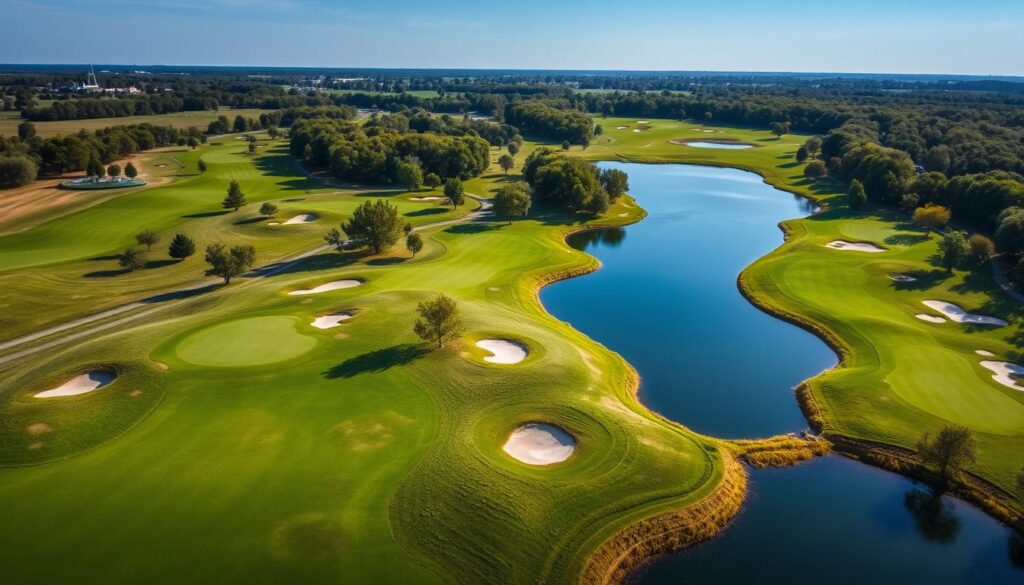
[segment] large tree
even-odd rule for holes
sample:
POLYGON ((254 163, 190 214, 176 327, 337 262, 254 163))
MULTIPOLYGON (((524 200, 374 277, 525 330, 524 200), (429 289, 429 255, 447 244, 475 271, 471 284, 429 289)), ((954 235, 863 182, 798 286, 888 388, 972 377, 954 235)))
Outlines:
POLYGON ((629 188, 627 172, 617 169, 604 169, 600 175, 600 181, 601 185, 607 193, 610 201, 615 202, 619 197, 627 192, 629 188))
POLYGON ((217 243, 206 246, 205 261, 210 267, 205 274, 209 276, 217 276, 224 279, 224 285, 229 284, 232 278, 246 273, 255 261, 255 249, 248 245, 242 245, 232 246, 229 250, 224 244, 217 243))
POLYGON ((246 204, 246 198, 242 190, 238 181, 232 180, 229 185, 225 199, 222 202, 222 207, 226 209, 232 209, 235 211, 246 204))
POLYGON ((945 479, 952 477, 961 466, 975 460, 975 450, 976 442, 968 428, 955 425, 945 425, 934 435, 925 431, 918 440, 917 449, 919 458, 923 463, 936 467, 941 477, 945 479))
POLYGON ((514 159, 511 155, 507 154, 503 154, 499 156, 498 161, 499 166, 503 169, 503 172, 507 175, 509 171, 514 167, 514 159))
POLYGON ((949 209, 943 206, 932 204, 928 204, 916 209, 913 214, 912 218, 912 222, 924 228, 929 236, 932 231, 936 231, 942 229, 951 220, 951 213, 949 209))
POLYGON ((0 188, 16 187, 28 184, 36 179, 38 172, 38 168, 33 160, 23 156, 0 156, 0 188))
POLYGON ((944 234, 938 246, 942 261, 943 266, 947 269, 947 272, 952 273, 954 267, 970 254, 970 247, 967 240, 965 232, 957 230, 950 230, 944 234))
POLYGON ((497 216, 506 218, 510 225, 513 218, 527 215, 531 206, 532 202, 528 187, 524 184, 520 183, 513 183, 515 184, 506 185, 497 190, 493 199, 493 206, 494 212, 497 216))
POLYGON ((445 184, 444 193, 450 204, 454 207, 460 206, 465 202, 464 189, 461 181, 456 178, 450 178, 445 184))
POLYGON ((374 253, 379 254, 384 250, 393 246, 400 238, 403 233, 403 223, 399 216, 397 207, 379 198, 376 202, 365 202, 357 207, 349 221, 341 226, 345 234, 356 244, 367 247, 374 253))
POLYGON ((979 263, 988 262, 991 257, 995 255, 995 246, 991 239, 981 234, 975 234, 970 236, 968 243, 970 249, 970 253, 979 263))
POLYGON ((443 347, 444 343, 460 336, 464 330, 455 301, 445 295, 441 294, 433 299, 425 301, 419 303, 417 309, 420 317, 414 325, 414 332, 424 340, 432 343, 436 343, 438 348, 443 347))
POLYGON ((124 171, 125 176, 129 179, 135 179, 138 175, 137 169, 132 162, 127 162, 124 171))
POLYGON ((862 183, 858 180, 854 179, 850 184, 847 195, 847 201, 850 208, 854 210, 858 210, 862 208, 867 201, 867 196, 862 183))
POLYGON ((419 165, 411 162, 404 162, 399 164, 397 171, 398 182, 404 186, 409 191, 419 189, 423 182, 423 175, 419 165))
POLYGON ((423 247, 423 240, 419 233, 411 232, 406 235, 406 247, 411 252, 414 257, 423 247))
POLYGON ((144 268, 147 262, 146 252, 140 248, 127 248, 124 252, 117 257, 119 265, 127 272, 132 272, 136 270, 144 268))
POLYGON ((267 217, 272 217, 278 213, 278 207, 274 204, 268 201, 262 204, 259 210, 260 215, 267 217))

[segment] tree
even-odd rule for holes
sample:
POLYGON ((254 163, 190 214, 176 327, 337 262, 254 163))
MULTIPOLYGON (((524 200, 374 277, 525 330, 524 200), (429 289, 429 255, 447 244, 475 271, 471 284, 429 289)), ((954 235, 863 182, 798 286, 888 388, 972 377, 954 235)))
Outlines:
POLYGON ((462 205, 465 201, 464 192, 464 188, 461 182, 456 178, 450 178, 445 184, 444 193, 450 203, 454 208, 462 205))
POLYGON ((334 246, 339 252, 343 249, 348 241, 344 234, 336 228, 333 228, 323 235, 324 240, 330 245, 334 246))
POLYGON ((926 152, 922 160, 922 165, 928 171, 933 172, 946 173, 950 165, 952 158, 952 151, 947 145, 937 145, 926 152))
POLYGON ((862 183, 858 180, 854 179, 851 183, 847 195, 847 199, 849 207, 854 210, 858 210, 862 208, 867 201, 867 196, 862 183))
POLYGON ((925 464, 937 467, 940 475, 944 480, 952 477, 963 464, 975 461, 975 440, 967 427, 953 425, 947 425, 940 428, 938 432, 934 437, 928 432, 923 433, 917 443, 918 458, 925 464))
POLYGON ((107 167, 106 172, 111 178, 115 178, 121 175, 121 167, 117 164, 112 164, 107 167))
POLYGON ((614 202, 629 189, 627 172, 616 169, 606 169, 600 172, 600 183, 602 187, 607 193, 610 201, 614 202))
POLYGON ((35 180, 38 174, 38 168, 34 161, 24 156, 6 156, 0 155, 0 188, 16 187, 28 184, 35 180))
POLYGON ((803 145, 806 150, 809 157, 816 157, 819 153, 821 149, 822 142, 821 138, 816 136, 812 136, 807 139, 803 145))
POLYGON ((413 228, 414 229, 411 223, 406 222, 403 227, 403 232, 407 237, 411 232, 412 234, 413 228))
POLYGON ((240 185, 237 181, 232 180, 229 185, 225 199, 222 202, 222 207, 226 209, 232 209, 235 211, 246 204, 246 199, 244 194, 241 189, 240 185))
POLYGON ((603 126, 600 124, 596 124, 594 128, 594 132, 593 132, 595 136, 599 136, 603 134, 603 126))
POLYGON ((788 134, 790 130, 790 122, 770 122, 770 130, 779 140, 782 135, 788 134))
POLYGON ((153 230, 148 229, 140 232, 135 235, 136 242, 140 245, 146 245, 147 251, 151 251, 153 245, 159 242, 160 238, 159 233, 153 230))
POLYGON ((270 202, 264 202, 261 206, 259 210, 260 215, 267 217, 272 217, 278 213, 278 207, 274 204, 270 202))
POLYGON ((991 239, 980 234, 975 234, 969 237, 968 243, 971 255, 981 263, 987 262, 991 257, 995 255, 995 246, 991 239))
POLYGON ((809 155, 808 151, 806 146, 802 145, 797 149, 795 157, 798 163, 803 163, 808 159, 809 155))
POLYGON ((414 325, 414 332, 425 341, 436 343, 438 348, 442 348, 445 342, 459 337, 462 333, 464 328, 458 313, 458 308, 454 300, 440 293, 438 296, 431 300, 420 302, 417 308, 420 317, 414 325))
POLYGON ((128 162, 125 167, 124 172, 125 176, 130 179, 134 179, 138 176, 138 172, 136 168, 132 162, 128 162))
POLYGON ((424 178, 424 185, 433 190, 440 186, 442 183, 440 177, 435 173, 426 173, 426 175, 424 178))
POLYGON ((949 209, 940 205, 930 204, 920 207, 915 210, 912 216, 912 222, 925 228, 926 230, 926 235, 930 235, 931 231, 936 231, 941 229, 951 220, 951 213, 949 209))
POLYGON ((132 272, 136 270, 144 268, 147 262, 146 252, 139 248, 127 248, 122 254, 117 257, 119 265, 127 272, 132 272))
POLYGON ((198 161, 197 166, 199 173, 204 175, 207 170, 207 165, 204 160, 200 158, 198 161))
POLYGON ((252 141, 251 140, 248 144, 247 150, 249 154, 254 154, 256 151, 256 142, 252 141))
POLYGON ((704 112, 703 117, 706 123, 711 121, 713 117, 713 112, 710 110, 708 110, 704 112))
POLYGON ((198 139, 194 136, 190 136, 187 141, 187 143, 186 143, 188 147, 194 150, 198 147, 200 143, 198 139))
POLYGON ((498 163, 501 167, 507 176, 509 170, 511 170, 514 166, 514 158, 508 154, 504 154, 498 157, 498 163))
POLYGON ((513 141, 508 143, 506 147, 510 155, 514 157, 517 155, 520 150, 520 143, 513 141))
POLYGON ((919 195, 915 193, 906 193, 901 196, 900 208, 907 213, 913 213, 913 211, 919 207, 920 201, 919 195))
POLYGON ((939 243, 939 250, 943 264, 949 273, 952 273, 953 269, 960 261, 971 253, 971 249, 967 241, 965 232, 956 230, 950 230, 944 234, 943 238, 939 243))
POLYGON ((280 131, 278 127, 272 125, 267 128, 268 137, 273 140, 278 138, 280 135, 280 131))
POLYGON ((411 191, 419 188, 423 182, 423 175, 419 165, 411 162, 403 162, 398 165, 397 174, 399 182, 406 187, 407 191, 411 191))
POLYGON ((406 239, 406 247, 411 252, 414 257, 423 247, 423 240, 419 233, 412 232, 407 234, 406 239))
POLYGON ((569 151, 571 146, 570 142, 568 140, 564 140, 561 144, 561 149, 564 151, 569 151))
POLYGON ((827 175, 827 169, 824 163, 819 160, 812 160, 804 167, 804 176, 814 181, 815 181, 827 175))
POLYGON ((89 159, 86 168, 87 175, 91 177, 102 178, 105 174, 105 169, 98 157, 94 156, 89 159))
POLYGON ((243 116, 239 114, 235 118, 233 122, 233 128, 234 132, 245 132, 248 126, 247 122, 243 116))
POLYGON ((184 234, 176 234, 172 239, 168 249, 169 257, 182 260, 195 254, 196 248, 194 241, 184 234))
POLYGON ((205 261, 210 267, 206 272, 206 276, 217 276, 223 278, 225 285, 229 284, 233 277, 240 276, 247 272, 255 261, 255 250, 252 246, 246 245, 233 246, 229 250, 224 244, 217 243, 206 246, 205 261))
POLYGON ((493 201, 493 205, 494 213, 500 217, 507 218, 510 225, 513 218, 527 215, 532 204, 532 200, 527 186, 521 183, 515 183, 513 184, 504 186, 496 191, 493 201))
POLYGON ((17 134, 20 141, 26 142, 36 136, 36 127, 31 121, 22 121, 17 128, 17 134))
POLYGON ((365 202, 357 207, 349 221, 341 226, 345 234, 353 241, 358 244, 369 248, 373 253, 378 254, 394 245, 401 237, 403 226, 397 207, 379 198, 376 202, 365 202))

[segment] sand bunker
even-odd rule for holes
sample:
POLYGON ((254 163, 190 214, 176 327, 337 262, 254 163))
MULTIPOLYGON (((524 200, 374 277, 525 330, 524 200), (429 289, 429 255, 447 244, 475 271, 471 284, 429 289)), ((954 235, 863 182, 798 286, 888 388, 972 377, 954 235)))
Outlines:
POLYGON ((300 289, 289 292, 288 295, 302 295, 315 294, 342 289, 353 288, 361 285, 363 282, 359 280, 349 279, 336 281, 323 284, 310 289, 300 289))
POLYGON ((704 133, 715 133, 715 130, 703 130, 704 133))
POLYGON ((284 222, 284 225, 300 224, 305 223, 313 222, 317 219, 316 215, 312 214, 301 214, 291 218, 284 222))
POLYGON ((934 323, 944 323, 947 321, 944 318, 922 313, 920 313, 915 315, 915 317, 923 321, 934 323))
POLYGON ((641 120, 637 121, 637 124, 649 124, 649 122, 645 120, 641 120))
POLYGON ((113 382, 116 378, 116 374, 108 370, 96 370, 74 377, 58 387, 35 394, 35 398, 44 398, 74 396, 84 394, 106 386, 113 382))
POLYGON ((317 317, 311 324, 312 326, 319 329, 330 329, 338 326, 343 322, 352 318, 352 315, 347 313, 338 313, 319 317, 317 317))
POLYGON ((522 426, 513 431, 503 448, 506 453, 524 463, 541 466, 560 462, 569 458, 574 451, 576 442, 574 438, 559 427, 545 423, 530 423, 522 426))
POLYGON ((889 274, 888 277, 892 280, 898 282, 913 282, 917 280, 916 278, 905 274, 889 274))
POLYGON ((273 226, 280 225, 280 222, 269 222, 267 225, 273 226))
POLYGON ((877 253, 888 251, 887 250, 870 243, 862 242, 850 242, 843 240, 835 240, 825 245, 829 248, 840 250, 849 250, 862 252, 877 253))
POLYGON ((486 339, 476 342, 476 346, 492 353, 494 355, 483 357, 484 361, 497 364, 513 364, 521 362, 527 357, 528 353, 526 346, 509 340, 491 339, 486 339))
POLYGON ((422 197, 410 197, 409 200, 412 201, 438 201, 446 199, 445 197, 437 196, 426 196, 422 197))
POLYGON ((1008 325, 1005 320, 993 317, 968 313, 957 305, 943 301, 931 300, 924 300, 923 304, 941 313, 951 320, 960 323, 995 326, 999 327, 1008 325))
POLYGON ((992 379, 1003 385, 1024 392, 1024 388, 1016 383, 1016 376, 1024 376, 1024 367, 1014 363, 998 361, 982 361, 979 365, 993 372, 992 379))
POLYGON ((619 130, 627 129, 629 127, 625 126, 617 126, 616 129, 619 130))
POLYGON ((976 354, 983 357, 995 357, 993 356, 996 355, 989 351, 985 350, 980 350, 980 349, 975 351, 976 354))
POLYGON ((631 131, 639 133, 641 132, 645 132, 646 130, 646 128, 636 128, 631 131))

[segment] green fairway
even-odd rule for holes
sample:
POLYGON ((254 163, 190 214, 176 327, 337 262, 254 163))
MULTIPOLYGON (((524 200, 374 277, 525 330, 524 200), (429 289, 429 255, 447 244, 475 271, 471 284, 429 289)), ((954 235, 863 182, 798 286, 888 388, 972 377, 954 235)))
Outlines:
POLYGON ((238 367, 262 365, 284 361, 302 355, 317 345, 316 338, 297 332, 298 320, 292 317, 278 316, 244 318, 200 330, 179 341, 175 351, 179 358, 192 364, 216 367, 238 367))

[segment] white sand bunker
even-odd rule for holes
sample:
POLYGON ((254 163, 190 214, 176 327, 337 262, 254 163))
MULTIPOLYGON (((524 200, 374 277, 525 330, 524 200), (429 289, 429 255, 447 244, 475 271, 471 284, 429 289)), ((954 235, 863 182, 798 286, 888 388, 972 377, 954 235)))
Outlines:
POLYGON ((574 451, 576 442, 574 438, 559 427, 545 423, 528 423, 514 430, 503 447, 504 451, 516 459, 524 463, 541 466, 560 462, 569 458, 574 451))
POLYGON ((289 225, 307 223, 314 222, 317 218, 317 216, 313 214, 300 214, 289 219, 285 221, 283 225, 289 225))
POLYGON ((409 200, 412 201, 438 201, 446 199, 445 197, 437 196, 424 196, 420 197, 410 197, 409 200))
POLYGON ((646 131, 646 129, 642 128, 636 128, 631 131, 636 132, 638 132, 637 133, 646 131))
POLYGON ((319 317, 317 317, 311 324, 312 326, 319 329, 330 329, 338 326, 343 322, 352 318, 352 315, 347 313, 338 313, 319 317))
POLYGON ((917 278, 905 274, 901 274, 895 273, 897 274, 889 274, 888 277, 892 280, 898 282, 913 282, 917 280, 917 278))
POLYGON ((986 350, 982 350, 980 349, 975 351, 976 354, 983 357, 993 357, 996 355, 991 352, 986 350))
POLYGON ((960 323, 995 326, 999 327, 1008 325, 1005 320, 994 317, 987 316, 968 313, 956 304, 934 300, 924 300, 923 304, 941 313, 951 320, 960 323))
POLYGON ((637 121, 637 124, 649 124, 649 122, 645 120, 641 120, 637 121))
POLYGON ((341 289, 354 288, 364 283, 360 280, 348 279, 346 280, 334 281, 317 286, 311 289, 300 289, 289 292, 288 295, 301 295, 316 294, 341 289))
POLYGON ((873 244, 865 242, 851 242, 843 240, 835 240, 825 245, 829 248, 840 250, 848 250, 873 253, 878 253, 887 251, 887 250, 873 244))
POLYGON ((55 388, 35 394, 35 398, 44 398, 74 396, 88 393, 111 384, 116 378, 116 374, 108 370, 95 370, 75 377, 55 388))
POLYGON ((626 126, 617 126, 616 129, 619 130, 623 130, 629 128, 626 126))
POLYGON ((944 318, 922 313, 920 313, 915 315, 915 317, 923 321, 934 323, 944 323, 947 321, 944 318))
POLYGON ((704 133, 715 133, 715 130, 703 130, 704 133))
POLYGON ((513 364, 518 363, 524 360, 528 354, 526 346, 509 340, 491 339, 485 339, 477 342, 476 346, 492 353, 494 355, 485 357, 484 361, 497 364, 513 364))
POLYGON ((982 361, 980 365, 993 372, 992 379, 1003 385, 1020 391, 1024 391, 1024 387, 1017 385, 1016 376, 1024 376, 1024 367, 1014 363, 998 361, 982 361))

